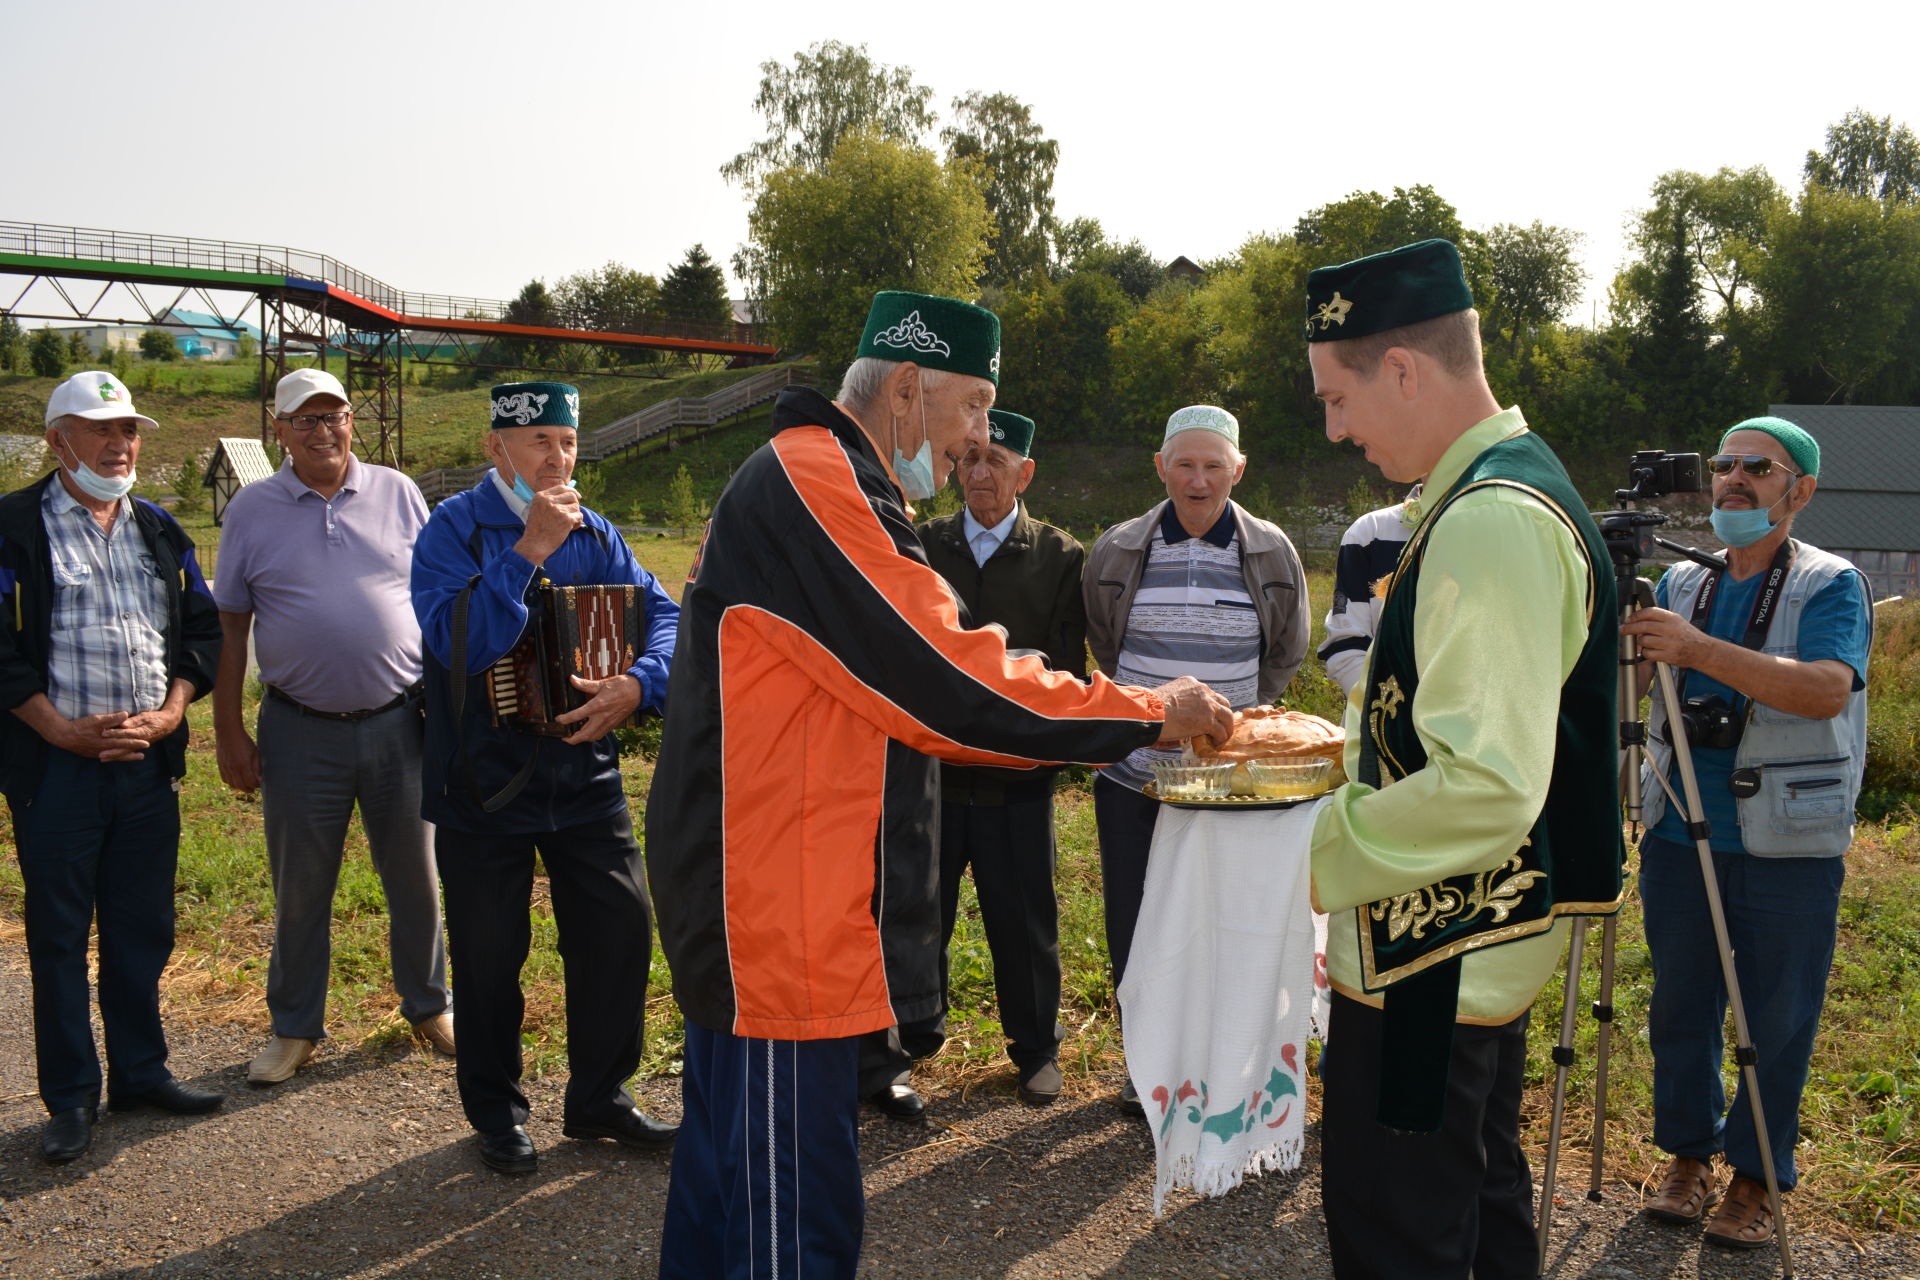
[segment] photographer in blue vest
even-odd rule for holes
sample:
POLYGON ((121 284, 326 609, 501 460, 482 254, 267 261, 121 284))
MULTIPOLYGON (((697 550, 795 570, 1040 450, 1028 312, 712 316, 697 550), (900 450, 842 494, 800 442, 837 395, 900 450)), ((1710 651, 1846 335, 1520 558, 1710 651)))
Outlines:
POLYGON ((603 516, 584 507, 573 487, 580 394, 568 384, 533 382, 494 386, 486 447, 493 466, 473 488, 439 503, 415 543, 410 588, 425 650, 427 724, 422 764, 422 816, 435 825, 434 852, 444 895, 461 1101, 487 1167, 504 1174, 532 1173, 538 1157, 527 1131, 528 1101, 519 1086, 524 1000, 518 979, 532 940, 529 913, 536 851, 546 873, 564 968, 569 1071, 561 1132, 580 1140, 607 1139, 642 1150, 669 1146, 676 1129, 643 1113, 625 1087, 641 1059, 653 916, 640 851, 632 831, 613 730, 640 709, 662 710, 680 610, 603 516), (490 715, 486 669, 515 649, 533 622, 542 577, 557 587, 631 584, 641 589, 646 635, 628 638, 635 658, 625 672, 598 681, 570 677, 589 701, 554 718, 576 730, 564 739, 535 736, 490 715))
MULTIPOLYGON (((1714 531, 1727 546, 1725 573, 1683 560, 1658 582, 1655 607, 1640 611, 1622 629, 1639 640, 1644 682, 1657 661, 1673 666, 1748 1023, 1774 1168, 1783 1192, 1794 1186, 1799 1107, 1835 945, 1839 898, 1865 760, 1866 685, 1873 616, 1866 581, 1848 562, 1791 537, 1793 518, 1813 499, 1820 465, 1820 446, 1806 430, 1784 419, 1762 416, 1735 425, 1711 460, 1714 531)), ((1704 1233, 1709 1242, 1736 1248, 1759 1248, 1775 1233, 1746 1085, 1728 1106, 1722 1081, 1727 994, 1695 844, 1655 777, 1666 776, 1679 794, 1668 708, 1655 697, 1643 786, 1646 828, 1639 875, 1646 937, 1656 977, 1648 1016, 1654 1073, 1654 1142, 1673 1157, 1644 1206, 1651 1217, 1681 1224, 1698 1223, 1715 1203, 1719 1181, 1713 1158, 1723 1155, 1731 1178, 1704 1233)))

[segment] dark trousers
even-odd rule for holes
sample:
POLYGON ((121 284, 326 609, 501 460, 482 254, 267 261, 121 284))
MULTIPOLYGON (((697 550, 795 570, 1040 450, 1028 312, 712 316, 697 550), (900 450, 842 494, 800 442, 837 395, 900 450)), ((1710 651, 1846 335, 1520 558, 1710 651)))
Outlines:
POLYGON ((661 1280, 731 1280, 783 1276, 836 1280, 855 1276, 863 1236, 864 1196, 857 1141, 856 1037, 807 1041, 783 1041, 742 1038, 687 1023, 683 1072, 683 1118, 673 1154, 661 1244, 661 1280))
POLYGON ((25 891, 24 911, 32 982, 39 1092, 50 1113, 98 1103, 103 1082, 89 1017, 88 936, 97 911, 99 935, 98 997, 106 1044, 108 1091, 141 1093, 169 1079, 157 985, 174 944, 174 887, 180 826, 177 798, 159 752, 150 750, 141 761, 106 763, 53 749, 44 779, 31 800, 8 796, 25 891))
POLYGON ((1152 839, 1160 807, 1157 801, 1101 776, 1096 778, 1093 791, 1102 876, 1105 924, 1113 987, 1117 991, 1123 978, 1141 907, 1152 839))
POLYGON ((971 868, 993 968, 998 1009, 1011 1060, 1023 1075, 1055 1060, 1065 1032, 1057 1018, 1061 994, 1057 904, 1054 885, 1056 859, 1051 792, 989 805, 943 800, 940 851, 942 928, 940 971, 943 1006, 940 1014, 899 1028, 896 1036, 881 1031, 863 1039, 862 1079, 871 1094, 905 1074, 911 1061, 937 1052, 946 1037, 950 945, 956 924, 962 876, 971 868))
MULTIPOLYGON (((1707 1160, 1723 1150, 1735 1171, 1764 1182, 1764 1169, 1744 1073, 1730 1109, 1722 1080, 1728 996, 1696 848, 1649 835, 1642 841, 1639 879, 1645 934, 1655 975, 1647 1027, 1654 1058, 1654 1142, 1671 1154, 1707 1160)), ((1795 1187, 1799 1112, 1836 942, 1838 906, 1845 875, 1844 857, 1770 858, 1715 851, 1712 858, 1734 955, 1776 1175, 1783 1191, 1795 1187)))
POLYGON ((1323 1057, 1322 1198, 1335 1274, 1345 1280, 1531 1280, 1539 1269, 1530 1173, 1519 1140, 1519 1112, 1525 1064, 1526 1014, 1498 1027, 1456 1024, 1443 1126, 1436 1134, 1400 1134, 1376 1123, 1382 1012, 1335 992, 1326 1053, 1323 1057))
POLYGON ((518 977, 531 947, 530 907, 535 850, 547 872, 564 972, 570 1080, 565 1095, 565 1120, 594 1121, 634 1106, 625 1085, 637 1069, 641 1052, 651 945, 651 906, 625 806, 609 818, 548 832, 525 834, 484 834, 439 827, 435 833, 435 856, 444 892, 458 1054, 455 1071, 465 1115, 476 1130, 489 1133, 526 1122, 529 1103, 519 1087, 524 1000, 518 977))

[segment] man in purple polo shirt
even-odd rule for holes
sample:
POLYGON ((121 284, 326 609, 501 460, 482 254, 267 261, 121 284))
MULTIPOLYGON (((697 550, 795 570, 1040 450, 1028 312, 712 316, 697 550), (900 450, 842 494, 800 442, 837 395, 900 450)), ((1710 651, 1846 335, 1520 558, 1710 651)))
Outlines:
POLYGON ((225 639, 214 698, 217 759, 223 779, 239 792, 261 792, 276 907, 275 940, 266 991, 274 1038, 249 1066, 249 1082, 265 1086, 288 1080, 310 1057, 324 1032, 332 906, 349 819, 356 803, 388 904, 392 966, 402 1014, 433 1049, 451 1055, 454 1043, 431 825, 421 820, 422 644, 408 589, 413 544, 429 513, 416 485, 400 471, 359 461, 351 452, 352 413, 341 382, 323 370, 301 369, 280 378, 275 394, 275 430, 287 459, 277 474, 241 488, 226 508, 214 594, 225 639), (251 630, 264 689, 255 739, 246 732, 242 705, 251 630))

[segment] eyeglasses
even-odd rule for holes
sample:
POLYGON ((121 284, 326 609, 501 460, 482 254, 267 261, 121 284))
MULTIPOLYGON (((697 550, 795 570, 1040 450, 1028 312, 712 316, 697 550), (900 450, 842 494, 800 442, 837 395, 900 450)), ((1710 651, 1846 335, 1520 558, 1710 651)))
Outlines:
POLYGON ((1804 473, 1795 472, 1785 464, 1763 455, 1743 455, 1721 454, 1707 458, 1707 465, 1712 475, 1721 476, 1730 474, 1737 465, 1748 477, 1765 478, 1776 467, 1797 479, 1802 477, 1804 473))
POLYGON ((351 419, 351 410, 341 410, 322 414, 282 415, 277 420, 287 424, 296 431, 307 432, 322 424, 330 429, 336 429, 348 424, 351 419))

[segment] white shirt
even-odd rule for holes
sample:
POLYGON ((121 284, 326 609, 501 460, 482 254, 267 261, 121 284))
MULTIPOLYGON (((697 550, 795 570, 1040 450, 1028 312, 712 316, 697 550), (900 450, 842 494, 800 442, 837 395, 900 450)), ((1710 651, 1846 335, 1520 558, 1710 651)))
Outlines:
POLYGON ((978 567, 984 566, 1008 535, 1019 513, 1018 500, 1003 519, 990 528, 982 525, 974 516, 970 508, 963 510, 963 533, 978 567))

